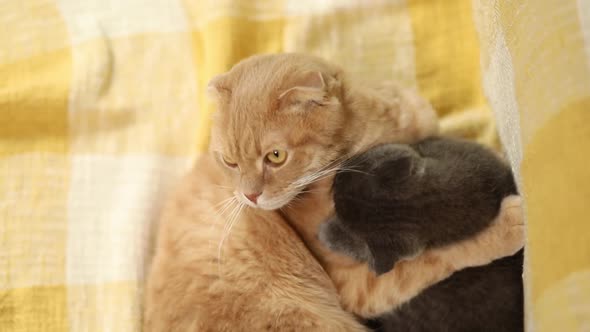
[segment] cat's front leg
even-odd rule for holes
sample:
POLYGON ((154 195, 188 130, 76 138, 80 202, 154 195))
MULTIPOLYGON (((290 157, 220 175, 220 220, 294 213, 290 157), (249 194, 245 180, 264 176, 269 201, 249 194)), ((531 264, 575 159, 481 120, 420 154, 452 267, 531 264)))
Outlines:
POLYGON ((455 244, 432 250, 432 252, 451 263, 454 271, 469 267, 485 265, 490 263, 495 260, 505 257, 513 255, 523 248, 525 235, 524 218, 521 196, 516 195, 511 195, 503 199, 499 214, 487 228, 470 239, 465 240, 455 244))
POLYGON ((519 196, 509 196, 503 200, 500 212, 488 228, 472 238, 448 246, 427 250, 412 260, 402 260, 390 271, 380 276, 368 273, 366 285, 359 285, 358 281, 349 281, 348 271, 338 271, 331 273, 341 295, 341 302, 346 309, 362 317, 370 318, 379 316, 394 309, 417 295, 428 287, 447 278, 456 271, 469 267, 485 265, 496 259, 512 255, 519 251, 524 246, 524 224, 521 200, 519 196))

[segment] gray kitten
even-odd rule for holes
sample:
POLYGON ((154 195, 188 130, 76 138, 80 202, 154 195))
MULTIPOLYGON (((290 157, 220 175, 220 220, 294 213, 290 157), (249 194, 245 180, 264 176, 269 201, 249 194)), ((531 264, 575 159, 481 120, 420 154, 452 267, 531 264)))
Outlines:
MULTIPOLYGON (((356 171, 339 173, 335 178, 333 188, 336 216, 322 226, 319 237, 329 248, 368 263, 377 274, 389 272, 400 259, 410 259, 426 248, 444 246, 472 236, 486 228, 499 212, 503 198, 517 193, 510 167, 490 150, 473 142, 447 138, 432 138, 413 145, 389 144, 376 147, 352 159, 348 165, 356 171)), ((429 288, 400 308, 370 323, 371 326, 383 331, 475 331, 523 331, 522 250, 515 255, 498 260, 486 266, 470 268, 457 272, 447 279, 429 288)))

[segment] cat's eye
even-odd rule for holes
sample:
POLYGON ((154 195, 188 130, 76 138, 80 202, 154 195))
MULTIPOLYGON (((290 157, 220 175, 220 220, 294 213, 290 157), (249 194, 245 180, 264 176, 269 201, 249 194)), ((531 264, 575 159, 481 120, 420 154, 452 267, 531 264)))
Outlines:
POLYGON ((267 154, 265 158, 266 158, 266 161, 273 165, 277 166, 280 165, 285 162, 285 161, 287 157, 287 152, 283 150, 273 150, 267 154))
POLYGON ((222 155, 222 159, 225 164, 229 167, 231 168, 235 168, 238 167, 238 164, 234 161, 228 157, 224 155, 222 155))

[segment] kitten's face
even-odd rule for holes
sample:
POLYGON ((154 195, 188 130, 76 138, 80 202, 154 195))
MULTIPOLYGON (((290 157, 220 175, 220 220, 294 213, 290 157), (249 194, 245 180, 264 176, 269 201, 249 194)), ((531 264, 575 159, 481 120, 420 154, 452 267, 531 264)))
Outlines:
POLYGON ((324 169, 340 155, 339 131, 343 127, 344 117, 337 97, 338 83, 324 68, 308 59, 293 59, 281 56, 251 58, 239 64, 229 72, 213 80, 210 85, 217 100, 217 109, 212 128, 211 151, 233 181, 234 193, 239 201, 252 207, 273 210, 284 206, 305 189, 308 184, 322 174, 318 172, 324 169))
POLYGON ((341 172, 335 176, 333 187, 333 197, 337 215, 321 226, 319 230, 319 239, 328 248, 354 258, 359 261, 368 263, 369 267, 379 275, 390 271, 399 259, 416 254, 422 249, 418 246, 414 246, 410 239, 400 239, 400 230, 397 223, 391 222, 392 212, 400 202, 420 200, 416 187, 420 186, 420 180, 423 176, 425 166, 419 154, 409 146, 401 144, 385 144, 371 149, 351 159, 347 165, 355 170, 355 172, 341 172))

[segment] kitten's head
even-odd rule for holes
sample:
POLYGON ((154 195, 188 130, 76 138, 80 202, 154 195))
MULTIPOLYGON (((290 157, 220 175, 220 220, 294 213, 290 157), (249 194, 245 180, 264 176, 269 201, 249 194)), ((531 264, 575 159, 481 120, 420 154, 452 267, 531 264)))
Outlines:
POLYGON ((391 202, 409 201, 420 194, 420 185, 425 166, 424 159, 411 146, 403 144, 385 144, 373 148, 350 159, 346 164, 349 171, 339 172, 335 177, 333 187, 333 193, 337 214, 354 228, 356 224, 366 225, 365 219, 371 219, 380 220, 379 215, 384 211, 392 207, 391 202))
POLYGON ((421 186, 426 166, 424 160, 415 149, 408 145, 398 144, 385 144, 371 149, 351 159, 346 166, 352 170, 338 173, 335 177, 333 185, 333 196, 337 215, 321 226, 319 232, 319 240, 330 249, 342 253, 359 261, 368 263, 371 269, 379 275, 390 271, 398 260, 422 250, 408 235, 404 239, 400 239, 399 224, 391 222, 390 218, 395 218, 397 214, 396 210, 406 202, 420 199, 421 186))
POLYGON ((295 54, 253 56, 239 63, 228 72, 212 79, 208 88, 209 95, 217 104, 217 111, 214 115, 210 150, 234 181, 236 198, 250 206, 270 210, 281 208, 303 190, 307 184, 341 154, 341 131, 348 115, 341 105, 342 85, 340 70, 314 57, 295 54))

